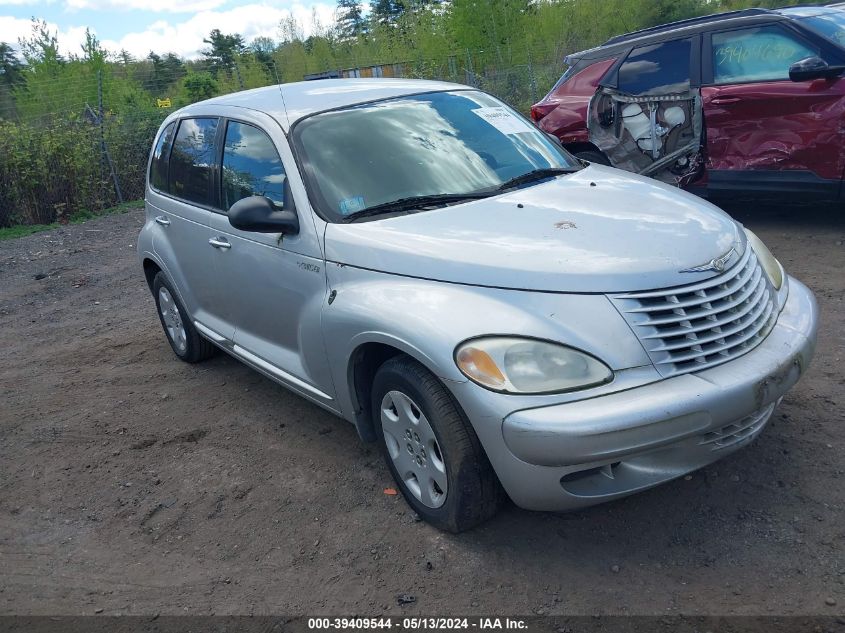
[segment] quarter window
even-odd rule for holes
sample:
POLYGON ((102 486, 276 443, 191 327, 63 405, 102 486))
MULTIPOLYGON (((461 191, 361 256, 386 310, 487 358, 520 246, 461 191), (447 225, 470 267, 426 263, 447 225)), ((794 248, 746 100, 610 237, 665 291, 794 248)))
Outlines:
POLYGON ((216 155, 215 140, 218 124, 218 118, 194 118, 181 120, 172 149, 170 163, 170 193, 186 200, 205 205, 213 205, 211 184, 216 155))
POLYGON ((712 47, 714 84, 725 84, 789 79, 789 66, 799 60, 819 54, 818 49, 812 49, 777 26, 766 26, 712 34, 712 47))
POLYGON ((255 195, 267 197, 280 207, 284 206, 285 173, 280 157, 273 143, 266 133, 251 125, 230 121, 227 127, 223 156, 222 195, 223 208, 227 210, 240 199, 255 195))
POLYGON ((175 122, 171 122, 160 135, 154 149, 150 169, 149 179, 151 186, 155 189, 162 191, 167 191, 168 179, 168 159, 173 139, 173 135, 175 128, 175 122))
POLYGON ((690 61, 691 41, 687 39, 667 42, 636 48, 631 52, 618 71, 618 90, 631 94, 640 95, 681 93, 687 91, 690 85, 690 61))

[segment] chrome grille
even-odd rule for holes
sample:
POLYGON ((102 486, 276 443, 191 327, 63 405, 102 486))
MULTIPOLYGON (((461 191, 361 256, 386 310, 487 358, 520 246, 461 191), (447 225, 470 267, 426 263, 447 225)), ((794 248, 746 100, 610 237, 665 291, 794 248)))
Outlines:
POLYGON ((749 245, 738 262, 728 271, 703 282, 664 290, 629 293, 611 296, 612 300, 636 333, 658 371, 665 376, 669 376, 697 371, 731 360, 751 350, 765 338, 776 321, 775 292, 749 245))

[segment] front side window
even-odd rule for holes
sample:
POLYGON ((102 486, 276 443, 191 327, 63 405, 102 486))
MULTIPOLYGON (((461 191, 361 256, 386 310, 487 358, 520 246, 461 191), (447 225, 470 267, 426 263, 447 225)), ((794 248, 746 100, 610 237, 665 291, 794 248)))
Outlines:
POLYGON ((794 62, 819 54, 818 49, 812 49, 778 26, 765 26, 717 33, 712 34, 712 61, 714 84, 723 84, 785 80, 789 79, 789 68, 794 62))
POLYGON ((690 61, 691 41, 687 39, 672 41, 636 48, 630 53, 618 71, 618 89, 623 92, 636 95, 672 94, 686 92, 690 86, 690 61))
POLYGON ((374 206, 411 197, 491 191, 513 178, 538 169, 576 169, 579 164, 535 127, 500 101, 484 93, 469 90, 421 94, 379 101, 314 115, 295 125, 293 134, 313 203, 328 221, 342 221, 348 215, 374 206))
POLYGON ((150 167, 149 181, 151 186, 155 189, 162 191, 167 191, 168 183, 168 160, 173 139, 173 133, 175 129, 175 122, 171 122, 160 135, 153 151, 153 155, 150 167))
POLYGON ((254 126, 230 120, 227 126, 223 156, 222 187, 222 198, 223 208, 227 210, 240 199, 255 195, 264 196, 272 200, 279 208, 284 207, 285 172, 279 155, 273 143, 267 134, 254 126))
POLYGON ((213 169, 216 159, 215 139, 218 123, 218 118, 194 118, 181 120, 170 157, 170 193, 185 200, 205 205, 213 205, 212 186, 213 169))

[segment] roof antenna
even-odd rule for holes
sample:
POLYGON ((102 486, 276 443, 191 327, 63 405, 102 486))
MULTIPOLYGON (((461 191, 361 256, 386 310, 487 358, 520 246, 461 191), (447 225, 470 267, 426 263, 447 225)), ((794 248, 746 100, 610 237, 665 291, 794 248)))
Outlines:
POLYGON ((286 106, 284 95, 275 60, 272 60, 272 64, 273 70, 277 83, 279 89, 282 102, 288 127, 288 130, 290 130, 290 120, 286 106))

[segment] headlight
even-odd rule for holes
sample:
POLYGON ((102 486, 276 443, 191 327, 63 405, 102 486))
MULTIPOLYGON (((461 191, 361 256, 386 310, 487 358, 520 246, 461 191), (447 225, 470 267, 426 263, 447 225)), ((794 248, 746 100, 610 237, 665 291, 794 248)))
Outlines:
POLYGON ((533 394, 560 392, 581 389, 609 382, 613 377, 612 371, 600 361, 585 353, 562 345, 538 340, 514 337, 487 337, 466 341, 455 350, 455 361, 461 372, 471 380, 491 390, 510 393, 533 394))
POLYGON ((765 245, 753 232, 746 228, 745 231, 750 245, 770 280, 776 290, 780 290, 784 282, 783 271, 781 265, 765 245))

